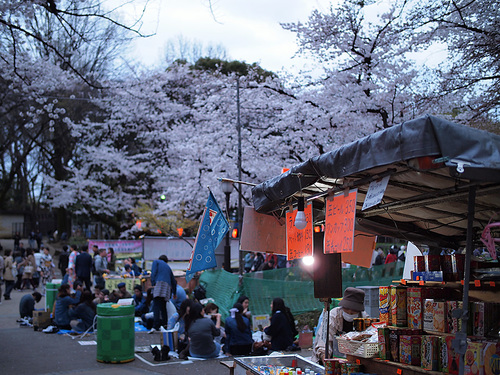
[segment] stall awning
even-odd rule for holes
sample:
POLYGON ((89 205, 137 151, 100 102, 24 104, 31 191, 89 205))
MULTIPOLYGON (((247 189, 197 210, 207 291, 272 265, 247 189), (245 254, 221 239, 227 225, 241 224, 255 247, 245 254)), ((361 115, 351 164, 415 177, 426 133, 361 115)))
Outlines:
POLYGON ((465 244, 467 225, 467 194, 471 185, 476 185, 477 191, 474 230, 476 240, 490 220, 500 217, 500 136, 458 124, 432 116, 425 116, 373 134, 329 152, 310 159, 293 167, 288 171, 256 186, 252 189, 254 206, 257 212, 283 217, 290 204, 295 204, 298 196, 302 195, 313 202, 315 224, 323 220, 324 196, 351 188, 358 188, 356 217, 358 229, 378 234, 407 239, 417 243, 426 243, 432 246, 454 247, 465 244), (391 176, 381 204, 365 210, 361 210, 370 183, 385 176, 391 176))

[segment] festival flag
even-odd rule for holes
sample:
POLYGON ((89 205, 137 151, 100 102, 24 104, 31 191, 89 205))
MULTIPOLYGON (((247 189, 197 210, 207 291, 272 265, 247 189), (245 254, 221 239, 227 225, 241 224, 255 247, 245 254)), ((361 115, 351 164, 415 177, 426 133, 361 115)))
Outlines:
POLYGON ((229 230, 229 224, 212 193, 210 192, 196 238, 188 268, 186 272, 186 281, 190 281, 196 272, 211 268, 216 267, 215 250, 223 239, 226 234, 229 230))

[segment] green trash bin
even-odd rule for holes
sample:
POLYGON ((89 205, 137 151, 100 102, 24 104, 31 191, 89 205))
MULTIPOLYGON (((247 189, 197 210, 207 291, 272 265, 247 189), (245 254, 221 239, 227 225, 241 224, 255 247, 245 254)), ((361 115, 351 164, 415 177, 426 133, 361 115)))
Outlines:
POLYGON ((46 283, 45 296, 45 310, 48 311, 53 312, 53 306, 57 296, 59 287, 61 286, 61 284, 49 283, 50 282, 46 283))
POLYGON ((97 361, 111 363, 122 363, 129 362, 134 360, 135 337, 134 322, 134 316, 135 308, 133 305, 121 306, 111 303, 103 303, 97 305, 97 361))

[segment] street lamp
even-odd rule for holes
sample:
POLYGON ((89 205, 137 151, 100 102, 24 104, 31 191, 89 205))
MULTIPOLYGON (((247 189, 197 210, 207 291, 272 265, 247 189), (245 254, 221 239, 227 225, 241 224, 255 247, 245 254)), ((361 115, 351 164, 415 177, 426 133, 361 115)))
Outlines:
MULTIPOLYGON (((224 247, 224 270, 231 273, 231 254, 230 239, 230 235, 229 230, 226 234, 226 243, 224 247)), ((226 211, 228 215, 229 213, 230 195, 233 189, 233 183, 230 181, 222 179, 221 182, 221 186, 222 190, 225 194, 226 198, 226 211)))

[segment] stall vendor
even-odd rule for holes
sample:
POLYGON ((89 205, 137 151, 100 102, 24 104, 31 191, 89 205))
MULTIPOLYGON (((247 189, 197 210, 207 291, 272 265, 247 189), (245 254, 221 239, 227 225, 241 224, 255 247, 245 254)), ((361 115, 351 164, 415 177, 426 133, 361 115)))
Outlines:
MULTIPOLYGON (((368 316, 365 311, 364 304, 365 293, 363 290, 351 287, 347 287, 344 292, 344 296, 337 307, 331 310, 329 316, 329 330, 328 349, 329 357, 333 356, 344 356, 338 350, 338 344, 334 336, 353 331, 353 322, 355 318, 364 318, 368 316)), ((313 345, 313 351, 312 360, 317 363, 323 363, 325 358, 326 330, 326 321, 327 317, 326 310, 323 310, 318 323, 317 333, 313 345)))

